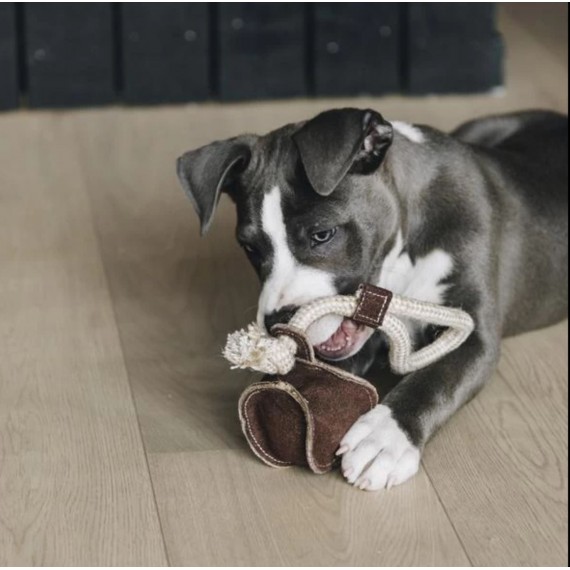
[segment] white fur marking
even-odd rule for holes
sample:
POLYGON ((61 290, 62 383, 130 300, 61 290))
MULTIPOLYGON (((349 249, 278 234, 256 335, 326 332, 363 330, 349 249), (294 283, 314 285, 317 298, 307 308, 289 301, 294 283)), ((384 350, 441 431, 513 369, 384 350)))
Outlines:
MULTIPOLYGON (((301 305, 317 298, 337 294, 332 275, 324 271, 302 265, 294 258, 287 241, 287 231, 285 226, 281 204, 281 190, 276 185, 264 197, 262 208, 262 224, 263 230, 270 238, 273 248, 273 265, 271 273, 265 282, 259 299, 257 323, 262 327, 265 316, 287 305, 301 305)), ((343 318, 333 316, 322 319, 309 328, 308 333, 309 340, 315 345, 325 341, 336 331, 343 318)))
POLYGON ((409 140, 415 143, 421 144, 421 143, 425 142, 425 138, 423 134, 419 128, 413 125, 404 122, 398 121, 392 121, 391 123, 394 129, 409 140))
POLYGON ((417 259, 415 265, 411 262, 409 255, 403 251, 403 239, 400 231, 393 247, 385 259, 377 282, 378 286, 388 289, 398 294, 421 300, 438 304, 442 304, 447 285, 441 283, 443 279, 449 276, 453 268, 453 259, 449 254, 440 249, 434 250, 424 257, 417 259))
POLYGON ((420 461, 420 452, 409 440, 393 418, 391 410, 386 406, 381 404, 359 418, 343 438, 340 445, 345 449, 342 459, 342 471, 348 482, 364 490, 377 490, 401 484, 417 473, 420 461))

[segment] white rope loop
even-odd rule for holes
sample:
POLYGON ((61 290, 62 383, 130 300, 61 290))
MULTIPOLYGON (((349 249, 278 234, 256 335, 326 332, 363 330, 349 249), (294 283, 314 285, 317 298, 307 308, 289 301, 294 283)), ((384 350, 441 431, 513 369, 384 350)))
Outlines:
POLYGON ((288 325, 304 332, 308 329, 310 325, 326 315, 333 314, 345 317, 350 317, 353 315, 357 305, 358 299, 357 295, 345 296, 338 295, 319 299, 301 307, 292 318, 289 322, 288 325))
MULTIPOLYGON (((436 361, 457 348, 469 337, 474 327, 473 319, 464 311, 399 296, 394 294, 385 316, 383 323, 378 329, 383 331, 388 337, 390 347, 389 354, 390 365, 396 373, 405 374, 418 370, 436 361), (447 327, 436 340, 427 346, 414 352, 412 342, 405 324, 399 317, 415 319, 431 325, 447 327)), ((284 335, 273 337, 261 330, 255 323, 246 330, 241 330, 229 335, 223 355, 232 364, 232 368, 248 368, 268 374, 286 374, 294 367, 297 345, 293 339, 284 335)), ((354 314, 359 300, 359 292, 355 295, 335 296, 318 299, 300 308, 288 324, 303 333, 315 322, 326 315, 333 314, 349 318, 354 314)))
POLYGON ((474 328, 473 319, 465 312, 459 309, 447 307, 394 295, 383 323, 379 330, 383 331, 388 337, 390 345, 389 358, 392 369, 399 374, 406 374, 420 369, 436 361, 457 348, 468 338, 474 328), (398 317, 412 318, 433 325, 447 327, 435 341, 416 352, 412 352, 412 343, 406 326, 398 317))

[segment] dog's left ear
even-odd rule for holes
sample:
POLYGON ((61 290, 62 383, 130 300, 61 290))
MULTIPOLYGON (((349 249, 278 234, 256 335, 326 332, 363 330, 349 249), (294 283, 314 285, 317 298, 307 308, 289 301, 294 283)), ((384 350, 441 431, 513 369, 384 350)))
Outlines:
POLYGON ((304 124, 292 137, 299 152, 302 163, 310 183, 316 192, 324 197, 330 195, 350 170, 363 174, 371 173, 379 167, 392 142, 393 134, 392 126, 378 113, 372 110, 363 110, 351 108, 347 108, 323 112, 304 124))
POLYGON ((177 173, 182 186, 187 195, 190 199, 199 217, 201 226, 201 234, 204 235, 209 229, 221 194, 235 176, 240 174, 247 166, 251 156, 251 148, 256 138, 252 135, 243 135, 231 139, 215 142, 184 154, 177 161, 177 173))

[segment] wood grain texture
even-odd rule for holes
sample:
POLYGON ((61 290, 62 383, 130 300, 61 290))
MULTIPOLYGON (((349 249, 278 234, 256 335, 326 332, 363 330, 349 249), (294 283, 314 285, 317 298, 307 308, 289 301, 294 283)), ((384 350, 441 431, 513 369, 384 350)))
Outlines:
POLYGON ((137 110, 99 115, 96 123, 88 117, 70 123, 76 141, 77 155, 85 172, 119 323, 128 371, 132 381, 146 447, 151 451, 203 450, 234 447, 242 441, 235 409, 237 398, 250 375, 232 374, 221 357, 221 349, 227 332, 251 320, 254 314, 257 288, 252 270, 247 266, 233 238, 233 211, 226 203, 217 216, 216 226, 207 239, 200 240, 195 216, 175 177, 174 160, 186 147, 189 134, 196 132, 207 136, 207 123, 199 124, 203 109, 198 107, 191 112, 174 111, 155 114, 137 110), (152 133, 170 132, 167 138, 152 133))
POLYGON ((218 354, 227 332, 248 322, 254 316, 258 285, 233 239, 234 211, 223 198, 210 235, 199 240, 197 220, 174 175, 174 159, 187 149, 246 131, 262 132, 336 106, 372 106, 391 118, 450 128, 476 115, 530 107, 567 108, 567 39, 559 27, 533 25, 544 8, 514 18, 511 7, 503 8, 501 24, 509 48, 507 91, 500 97, 345 99, 226 105, 206 105, 130 110, 116 108, 68 113, 17 113, 0 117, 0 564, 166 564, 153 490, 171 564, 362 564, 558 564, 568 552, 564 536, 567 518, 567 357, 565 324, 506 342, 500 369, 489 387, 446 426, 427 449, 422 473, 415 480, 388 493, 360 493, 347 486, 337 474, 317 477, 299 469, 274 471, 258 462, 245 447, 236 416, 237 398, 250 376, 229 371, 218 354), (151 463, 152 489, 136 419, 151 463), (544 29, 561 36, 544 42, 544 29))
POLYGON ((474 565, 479 566, 557 566, 566 564, 568 551, 568 526, 567 377, 567 323, 504 342, 504 354, 496 376, 477 398, 456 416, 428 446, 423 463, 474 565))
POLYGON ((271 469, 258 461, 246 450, 195 453, 151 454, 150 462, 171 563, 175 565, 297 566, 422 565, 468 566, 468 560, 425 474, 421 472, 409 485, 381 494, 362 493, 346 485, 337 472, 319 477, 300 469, 271 469))
MULTIPOLYGON (((563 2, 557 3, 543 3, 539 7, 534 3, 513 2, 503 4, 501 8, 503 12, 503 21, 514 22, 526 30, 527 34, 531 35, 535 43, 539 44, 547 49, 552 60, 568 64, 568 51, 564 45, 568 35, 568 3, 563 2)), ((533 44, 529 45, 529 51, 533 51, 533 44)), ((536 55, 541 58, 540 51, 536 55)))
POLYGON ((67 137, 54 126, 58 119, 12 115, 1 119, 0 163, 0 347, 0 565, 163 565, 166 561, 159 523, 113 314, 84 187, 67 137))

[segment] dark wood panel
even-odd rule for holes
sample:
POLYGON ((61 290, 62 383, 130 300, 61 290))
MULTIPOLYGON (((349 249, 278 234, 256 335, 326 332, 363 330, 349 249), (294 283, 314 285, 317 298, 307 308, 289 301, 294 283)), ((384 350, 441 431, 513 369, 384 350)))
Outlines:
POLYGON ((135 104, 199 101, 214 98, 225 100, 246 100, 288 98, 307 95, 336 96, 395 93, 465 93, 486 91, 503 84, 503 42, 496 30, 496 3, 226 3, 132 3, 20 3, 0 4, 0 109, 18 106, 20 89, 27 93, 31 107, 66 107, 96 105, 119 101, 135 104))
POLYGON ((400 8, 398 3, 314 3, 314 94, 336 96, 362 94, 378 94, 401 91, 400 74, 401 57, 400 48, 401 40, 400 17, 400 8))
POLYGON ((503 44, 501 36, 495 31, 495 5, 491 3, 412 3, 408 5, 409 11, 409 54, 407 83, 412 93, 467 93, 488 91, 503 84, 503 44))
POLYGON ((456 3, 427 2, 423 3, 409 3, 408 7, 410 19, 410 38, 413 39, 414 35, 429 36, 437 38, 448 37, 456 38, 469 37, 486 37, 495 30, 496 14, 497 7, 495 3, 482 2, 478 3, 456 3))
POLYGON ((111 3, 26 3, 24 7, 29 101, 31 107, 68 107, 109 103, 115 99, 113 32, 111 3))
POLYGON ((0 109, 5 109, 16 108, 19 102, 18 79, 17 54, 16 23, 16 10, 15 3, 2 3, 0 6, 0 109))
POLYGON ((124 99, 130 103, 158 103, 192 101, 205 99, 210 95, 209 76, 209 10, 208 3, 134 3, 122 3, 123 89, 124 99))
POLYGON ((305 18, 306 8, 304 3, 219 3, 217 7, 219 14, 219 94, 222 99, 230 100, 249 99, 280 98, 300 96, 306 94, 306 72, 305 67, 306 49, 305 18))

